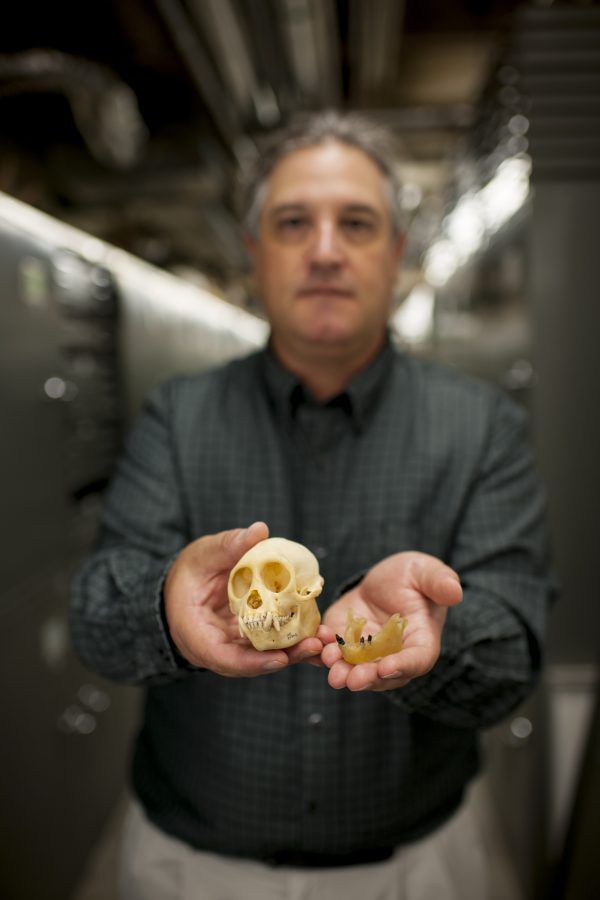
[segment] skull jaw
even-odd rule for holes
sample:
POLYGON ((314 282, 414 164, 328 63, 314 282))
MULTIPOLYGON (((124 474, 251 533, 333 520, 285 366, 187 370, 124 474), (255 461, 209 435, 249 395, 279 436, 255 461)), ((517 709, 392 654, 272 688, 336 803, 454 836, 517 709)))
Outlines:
POLYGON ((315 600, 305 602, 308 607, 296 612, 287 623, 281 625, 279 631, 273 625, 267 629, 260 627, 248 628, 240 617, 239 621, 240 634, 248 638, 254 647, 259 651, 286 648, 294 645, 307 637, 314 636, 319 626, 321 619, 320 612, 315 600))

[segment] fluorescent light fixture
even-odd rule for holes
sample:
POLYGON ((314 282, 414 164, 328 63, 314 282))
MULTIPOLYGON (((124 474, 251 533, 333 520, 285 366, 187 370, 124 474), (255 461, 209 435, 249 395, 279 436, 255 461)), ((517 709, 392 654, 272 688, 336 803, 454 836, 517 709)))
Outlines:
POLYGON ((516 157, 504 161, 499 167, 493 179, 478 193, 483 207, 486 225, 488 233, 494 233, 518 211, 526 201, 529 191, 529 180, 531 164, 529 159, 516 157))
POLYGON ((425 283, 418 283, 410 292, 390 320, 392 326, 402 339, 410 343, 420 343, 427 339, 432 332, 435 297, 433 287, 425 283))
POLYGON ((426 254, 425 263, 425 276, 428 283, 434 287, 441 287, 450 279, 462 262, 457 245, 449 239, 442 238, 433 243, 426 254))
POLYGON ((461 266, 481 248, 491 236, 503 226, 523 205, 528 197, 531 162, 526 155, 507 159, 500 164, 493 178, 481 190, 464 195, 442 223, 442 236, 431 245, 425 256, 424 271, 427 282, 434 287, 442 287, 461 266))

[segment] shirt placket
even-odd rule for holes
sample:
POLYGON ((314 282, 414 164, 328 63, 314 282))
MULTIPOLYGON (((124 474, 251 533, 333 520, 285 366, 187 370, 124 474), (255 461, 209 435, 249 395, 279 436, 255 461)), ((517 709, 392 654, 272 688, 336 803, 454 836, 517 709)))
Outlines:
MULTIPOLYGON (((331 591, 337 578, 335 558, 335 529, 333 497, 340 488, 340 481, 343 477, 345 445, 350 436, 351 422, 347 412, 337 407, 320 407, 307 404, 299 407, 296 417, 296 502, 298 510, 299 539, 316 555, 326 584, 324 597, 331 591)), ((331 765, 331 732, 337 728, 335 719, 338 711, 334 693, 327 683, 327 673, 324 669, 308 667, 304 677, 298 680, 297 711, 300 741, 301 803, 300 825, 302 845, 306 847, 331 842, 330 803, 328 799, 327 771, 331 765)))

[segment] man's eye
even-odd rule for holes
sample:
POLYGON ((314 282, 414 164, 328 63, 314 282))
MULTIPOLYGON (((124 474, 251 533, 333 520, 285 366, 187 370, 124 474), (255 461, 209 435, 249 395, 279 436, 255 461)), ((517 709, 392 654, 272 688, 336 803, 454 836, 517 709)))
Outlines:
POLYGON ((277 221, 276 226, 278 232, 292 234, 300 230, 307 225, 307 221, 304 217, 298 216, 289 216, 277 221))
POLYGON ((345 231, 352 236, 359 238, 368 236, 372 234, 375 226, 372 220, 358 217, 350 217, 342 221, 342 225, 345 231))

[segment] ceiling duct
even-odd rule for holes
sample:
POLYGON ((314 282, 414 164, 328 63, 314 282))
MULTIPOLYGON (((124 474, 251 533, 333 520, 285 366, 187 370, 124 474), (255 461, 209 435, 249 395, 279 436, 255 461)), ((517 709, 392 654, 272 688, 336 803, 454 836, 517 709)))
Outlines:
POLYGON ((259 91, 255 70, 249 50, 247 39, 242 30, 239 20, 230 0, 188 0, 190 13, 210 42, 213 57, 218 63, 227 91, 233 99, 244 120, 249 121, 255 113, 254 104, 259 91))
POLYGON ((339 104, 341 91, 338 34, 336 15, 332 0, 282 0, 278 7, 281 18, 281 23, 291 67, 300 95, 302 105, 312 107, 335 106, 339 104))
MULTIPOLYGON (((294 88, 291 67, 282 38, 281 24, 269 3, 264 0, 244 0, 240 9, 244 15, 246 31, 249 36, 249 41, 254 50, 254 60, 260 94, 268 97, 269 93, 274 97, 278 112, 283 116, 295 107, 297 90, 294 88)), ((265 112, 270 112, 261 97, 261 102, 256 103, 257 119, 262 126, 275 125, 275 117, 271 116, 271 121, 265 121, 265 112)))
POLYGON ((179 0, 156 0, 156 4, 169 30, 173 40, 214 123, 216 129, 225 144, 239 163, 244 163, 255 154, 255 148, 250 139, 244 135, 242 117, 223 85, 188 13, 179 0))
POLYGON ((341 93, 339 31, 336 13, 331 0, 312 0, 314 36, 321 77, 321 101, 324 106, 331 107, 339 106, 341 101, 341 93))
POLYGON ((0 56, 0 97, 28 93, 61 93, 69 102, 75 123, 90 152, 97 161, 113 169, 128 169, 139 162, 149 134, 139 110, 136 95, 112 70, 91 60, 75 57, 53 49, 35 49, 16 54, 0 56))
POLYGON ((368 103, 376 96, 379 101, 393 90, 398 73, 405 4, 404 0, 378 0, 376 14, 371 3, 367 3, 362 0, 352 0, 350 7, 350 22, 349 33, 353 75, 350 87, 352 101, 360 105, 368 103))

